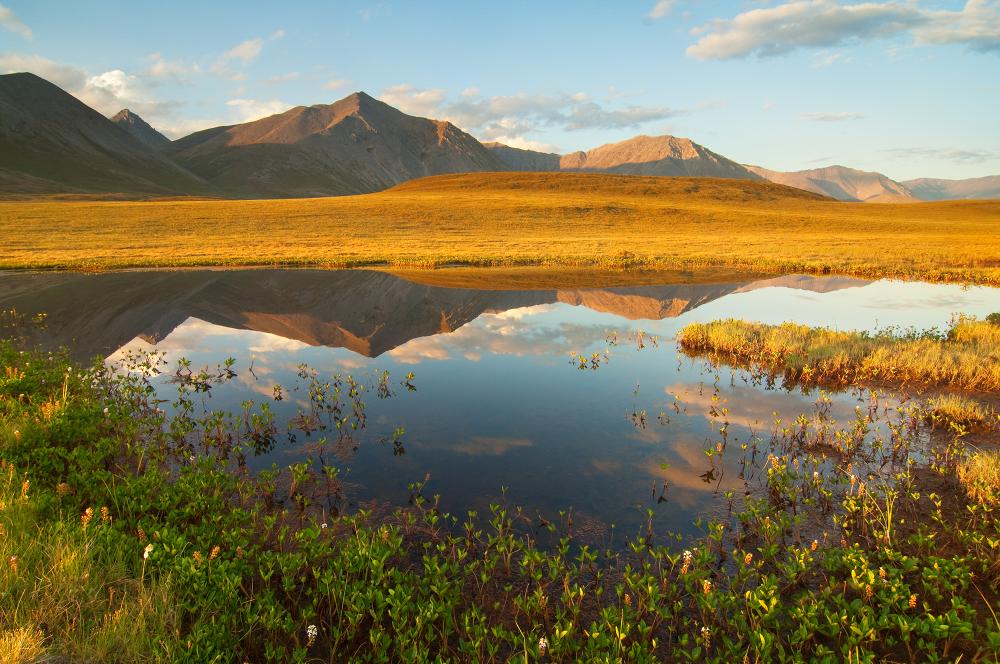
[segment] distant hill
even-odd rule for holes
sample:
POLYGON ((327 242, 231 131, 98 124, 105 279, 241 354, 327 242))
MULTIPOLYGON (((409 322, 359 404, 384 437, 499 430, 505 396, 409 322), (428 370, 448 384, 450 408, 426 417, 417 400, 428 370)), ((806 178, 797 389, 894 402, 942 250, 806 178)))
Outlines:
POLYGON ((792 172, 784 172, 774 171, 757 166, 747 166, 748 169, 770 181, 822 194, 843 201, 882 202, 912 202, 917 200, 908 188, 880 173, 863 171, 835 165, 829 167, 792 172))
POLYGON ((116 193, 150 195, 207 194, 214 192, 214 187, 164 157, 114 123, 53 84, 31 73, 0 74, 0 194, 9 195, 61 193, 116 193))
POLYGON ((1000 199, 1000 175, 958 180, 924 178, 906 181, 902 183, 919 199, 928 201, 962 199, 1000 199))
POLYGON ((179 163, 233 195, 248 197, 292 197, 366 193, 380 190, 407 180, 435 174, 505 170, 499 159, 474 138, 448 122, 410 116, 359 91, 331 105, 297 106, 283 113, 252 122, 202 131, 174 142, 166 151, 179 163))
POLYGON ((496 143, 486 144, 509 169, 531 171, 576 171, 665 176, 709 177, 757 180, 761 178, 743 166, 716 153, 688 139, 666 135, 653 137, 642 135, 617 143, 607 144, 586 152, 581 151, 563 155, 519 149, 496 143))
POLYGON ((125 130, 140 141, 148 146, 156 149, 164 147, 170 143, 169 139, 147 123, 139 116, 128 109, 123 109, 114 116, 110 118, 112 122, 125 130))
POLYGON ((540 172, 559 171, 561 155, 554 153, 549 153, 512 147, 496 142, 488 142, 483 145, 492 152, 503 164, 508 170, 540 172))

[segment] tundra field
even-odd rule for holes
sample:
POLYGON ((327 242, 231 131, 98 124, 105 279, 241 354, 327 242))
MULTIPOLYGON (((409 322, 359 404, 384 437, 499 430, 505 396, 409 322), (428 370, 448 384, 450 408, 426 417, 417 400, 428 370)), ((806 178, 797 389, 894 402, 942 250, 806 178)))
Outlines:
POLYGON ((732 180, 551 173, 478 173, 424 178, 375 194, 315 199, 102 201, 38 199, 0 202, 0 268, 100 270, 145 267, 286 265, 332 267, 434 268, 446 266, 523 268, 537 265, 553 269, 688 270, 714 267, 766 273, 810 272, 1000 285, 1000 201, 960 201, 908 204, 847 204, 772 183, 732 180))

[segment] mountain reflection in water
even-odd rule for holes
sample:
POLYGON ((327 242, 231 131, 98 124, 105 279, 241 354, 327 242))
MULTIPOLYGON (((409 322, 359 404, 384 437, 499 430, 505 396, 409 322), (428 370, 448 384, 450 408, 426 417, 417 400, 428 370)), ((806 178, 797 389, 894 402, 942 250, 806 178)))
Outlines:
MULTIPOLYGON (((281 421, 292 419, 305 402, 304 390, 294 390, 300 363, 320 371, 370 377, 375 369, 389 370, 396 395, 388 400, 368 399, 368 428, 357 437, 358 449, 342 460, 349 506, 393 506, 407 502, 407 484, 430 474, 429 492, 441 494, 443 508, 459 514, 474 508, 485 514, 506 486, 509 501, 552 520, 559 510, 571 508, 596 540, 608 535, 612 523, 629 535, 646 525, 646 509, 653 509, 655 527, 688 532, 693 518, 719 507, 721 491, 743 489, 736 453, 709 460, 723 421, 728 421, 730 447, 738 449, 753 431, 766 437, 777 414, 787 420, 813 411, 817 395, 795 390, 767 390, 746 381, 743 372, 710 371, 700 362, 677 354, 673 337, 688 322, 728 317, 866 329, 889 326, 943 327, 954 312, 981 316, 1000 309, 1000 290, 832 277, 787 276, 755 281, 589 289, 494 291, 426 286, 377 271, 246 270, 224 271, 132 272, 97 275, 59 274, 0 274, 0 308, 48 313, 48 327, 35 341, 50 346, 70 345, 78 358, 119 357, 128 350, 161 349, 171 362, 186 356, 196 368, 234 357, 239 379, 212 392, 211 407, 236 410, 245 398, 268 399, 280 384, 289 398, 271 404, 281 421), (379 442, 399 426, 405 427, 404 455, 379 442), (608 354, 598 370, 580 371, 574 357, 608 354), (415 372, 415 393, 397 387, 409 371, 415 372), (631 340, 641 330, 649 341, 641 348, 631 340), (713 405, 727 414, 712 416, 713 405)), ((252 461, 255 468, 284 467, 315 454, 315 439, 301 436, 252 461)), ((830 416, 845 424, 868 396, 841 394, 832 399, 830 416)), ((167 401, 177 387, 163 380, 157 386, 167 401)))

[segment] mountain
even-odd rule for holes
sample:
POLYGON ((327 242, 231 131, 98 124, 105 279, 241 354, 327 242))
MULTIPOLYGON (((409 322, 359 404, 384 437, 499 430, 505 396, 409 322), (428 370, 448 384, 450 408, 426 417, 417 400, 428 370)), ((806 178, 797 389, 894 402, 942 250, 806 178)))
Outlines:
POLYGON ((482 144, 488 149, 499 159, 508 170, 520 171, 547 172, 559 171, 561 155, 554 153, 548 153, 525 149, 511 147, 497 142, 489 142, 482 144))
POLYGON ((170 143, 170 140, 147 123, 139 116, 128 109, 123 109, 114 116, 110 118, 112 122, 124 129, 134 137, 146 145, 155 149, 161 148, 170 143))
POLYGON ((883 202, 913 202, 917 200, 907 187, 879 173, 862 171, 836 165, 823 168, 791 172, 774 171, 757 166, 747 165, 749 170, 770 181, 802 189, 844 201, 883 202))
POLYGON ((532 171, 582 171, 640 175, 713 177, 757 180, 762 179, 743 166, 716 153, 688 139, 666 135, 653 137, 642 135, 617 143, 607 144, 586 152, 578 151, 563 156, 514 148, 498 143, 485 144, 509 169, 532 171))
POLYGON ((959 180, 937 179, 924 178, 902 182, 917 198, 928 201, 962 199, 1000 199, 1000 175, 959 180))
POLYGON ((245 197, 295 197, 366 193, 381 190, 406 180, 437 174, 505 170, 500 160, 474 138, 448 122, 410 116, 359 91, 333 104, 295 107, 283 113, 252 122, 202 131, 174 142, 166 151, 179 163, 233 195, 245 197))
POLYGON ((862 285, 868 282, 849 278, 820 278, 797 275, 759 281, 746 280, 709 284, 616 287, 597 289, 489 290, 439 287, 416 283, 386 273, 361 270, 194 270, 171 272, 122 272, 91 275, 76 273, 28 273, 8 275, 0 281, 0 309, 14 309, 26 313, 47 312, 47 326, 34 341, 49 347, 70 346, 81 360, 108 355, 137 337, 156 344, 190 317, 224 327, 260 331, 317 346, 343 347, 365 356, 376 357, 419 337, 448 333, 486 313, 495 313, 523 307, 560 302, 608 313, 632 320, 674 317, 729 294, 777 285, 821 292, 862 285))
POLYGON ((121 127, 48 81, 30 73, 0 74, 0 194, 93 193, 116 193, 150 195, 205 194, 215 191, 211 185, 180 167, 135 138, 121 127))

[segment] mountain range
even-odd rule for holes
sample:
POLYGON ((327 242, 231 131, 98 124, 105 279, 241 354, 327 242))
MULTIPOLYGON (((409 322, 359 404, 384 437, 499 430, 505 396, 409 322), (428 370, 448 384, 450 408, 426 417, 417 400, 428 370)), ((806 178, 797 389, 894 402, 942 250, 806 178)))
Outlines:
POLYGON ((729 294, 776 286, 821 292, 866 285, 865 281, 847 277, 816 277, 797 275, 720 283, 617 287, 594 289, 486 290, 432 286, 416 283, 387 273, 364 270, 202 270, 90 274, 72 273, 25 273, 8 275, 0 281, 0 309, 14 309, 27 314, 46 312, 48 325, 32 340, 48 347, 72 347, 79 360, 90 360, 97 355, 105 357, 136 337, 155 344, 190 317, 228 328, 265 332, 314 346, 342 347, 364 356, 376 357, 416 338, 451 332, 485 313, 497 313, 519 308, 559 302, 612 314, 631 320, 673 318, 729 294))
POLYGON ((31 73, 0 75, 0 196, 11 197, 59 194, 86 194, 140 197, 199 196, 227 198, 281 198, 360 194, 382 190, 414 178, 451 173, 511 171, 560 171, 766 180, 846 201, 899 202, 961 198, 1000 198, 1000 176, 960 180, 919 179, 900 183, 880 174, 838 166, 788 173, 737 163, 687 138, 668 136, 637 136, 624 141, 564 155, 521 149, 497 143, 482 143, 450 122, 410 116, 360 91, 331 104, 301 106, 252 122, 211 128, 172 141, 127 108, 108 119, 53 84, 31 73))

